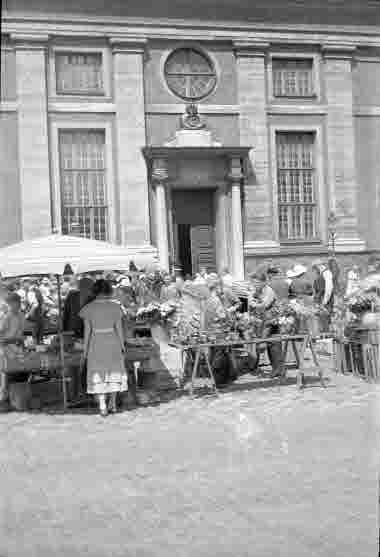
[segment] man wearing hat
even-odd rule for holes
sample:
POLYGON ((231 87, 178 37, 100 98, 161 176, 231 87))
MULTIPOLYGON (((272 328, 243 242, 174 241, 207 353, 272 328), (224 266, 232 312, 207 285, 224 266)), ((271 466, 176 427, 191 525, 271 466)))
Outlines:
POLYGON ((268 285, 274 290, 277 299, 282 300, 287 300, 289 296, 289 285, 287 281, 282 272, 281 268, 273 264, 269 264, 267 271, 268 281, 268 285))
MULTIPOLYGON (((257 311, 264 313, 262 338, 267 338, 273 335, 279 334, 279 327, 271 322, 270 315, 270 311, 276 303, 276 295, 274 291, 268 283, 268 279, 267 274, 262 267, 249 276, 252 286, 252 290, 249 296, 248 301, 249 309, 254 313, 257 311)), ((272 367, 272 377, 278 377, 283 375, 282 354, 282 346, 281 342, 269 342, 267 346, 268 357, 272 367)), ((259 354, 257 351, 256 356, 257 359, 256 368, 259 362, 259 354)))
MULTIPOLYGON (((290 301, 298 300, 302 304, 305 306, 311 306, 313 302, 313 287, 312 282, 307 275, 307 268, 301 264, 296 264, 293 269, 290 270, 286 273, 290 281, 289 294, 290 301)), ((318 328, 311 315, 309 316, 301 316, 299 324, 301 331, 313 331, 317 332, 318 328)))
POLYGON ((307 273, 307 269, 304 265, 300 264, 296 264, 293 269, 292 269, 287 272, 287 276, 291 280, 289 289, 291 298, 296 298, 301 299, 308 305, 312 303, 313 287, 311 280, 309 280, 306 274, 307 273))
POLYGON ((316 277, 314 283, 314 302, 317 304, 322 306, 326 311, 325 315, 320 317, 322 332, 328 330, 330 323, 334 304, 333 277, 332 273, 325 263, 321 260, 317 260, 313 262, 312 267, 316 277))

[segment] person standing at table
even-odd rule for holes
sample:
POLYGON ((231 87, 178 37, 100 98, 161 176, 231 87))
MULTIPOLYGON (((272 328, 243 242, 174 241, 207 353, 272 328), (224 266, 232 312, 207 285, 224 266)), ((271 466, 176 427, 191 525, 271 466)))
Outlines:
POLYGON ((331 270, 322 261, 318 260, 312 264, 312 269, 315 273, 314 290, 314 303, 322 307, 324 311, 320 316, 320 320, 321 332, 327 332, 331 322, 331 317, 334 305, 334 289, 333 276, 331 270))
POLYGON ((307 268, 301 264, 296 264, 293 269, 289 270, 288 276, 291 280, 289 288, 289 295, 290 301, 295 301, 300 303, 301 305, 310 310, 310 315, 301 315, 299 324, 300 326, 300 331, 305 332, 310 332, 314 336, 318 334, 319 328, 317 320, 312 315, 311 309, 313 302, 313 285, 307 274, 307 268))
POLYGON ((21 310, 21 297, 14 292, 9 294, 6 300, 9 309, 0 324, 0 400, 5 402, 8 397, 8 387, 7 376, 1 372, 6 366, 8 358, 15 358, 22 355, 23 349, 24 330, 25 324, 25 317, 21 310))
MULTIPOLYGON (((279 325, 275 323, 272 317, 272 310, 274 310, 277 299, 274 291, 268 283, 267 273, 263 270, 258 270, 250 276, 252 290, 249 296, 248 301, 249 310, 252 314, 262 318, 262 330, 261 334, 264 339, 280 333, 279 325)), ((281 342, 268 342, 267 347, 268 357, 272 367, 271 378, 283 376, 282 347, 281 342)), ((259 350, 257 350, 257 358, 256 367, 258 366, 259 360, 259 350)))
POLYGON ((360 278, 361 280, 360 272, 360 268, 358 264, 354 264, 347 274, 347 281, 345 293, 345 298, 348 299, 360 289, 360 278))
POLYGON ((32 326, 32 334, 35 344, 39 344, 42 342, 44 330, 44 315, 45 311, 44 300, 40 290, 37 283, 32 283, 32 284, 27 293, 26 304, 26 320, 30 322, 32 326))
POLYGON ((267 268, 268 284, 272 289, 275 293, 278 300, 288 300, 289 296, 289 285, 280 267, 271 263, 267 268))
POLYGON ((87 361, 87 392, 96 396, 98 400, 100 413, 104 418, 109 412, 116 413, 117 409, 116 402, 117 392, 128 391, 127 374, 124 361, 124 341, 122 320, 123 312, 120 303, 112 298, 112 285, 104 279, 99 279, 95 282, 94 289, 95 299, 84 306, 79 313, 85 324, 84 349, 84 356, 87 361), (107 394, 110 398, 107 408, 107 394))
MULTIPOLYGON (((207 282, 207 286, 209 290, 209 294, 206 299, 204 309, 204 321, 203 325, 206 332, 212 335, 217 333, 220 324, 225 319, 227 314, 226 309, 220 297, 220 278, 215 274, 209 274, 207 282)), ((215 380, 217 386, 225 385, 236 378, 234 371, 231 367, 226 348, 219 346, 209 348, 209 357, 215 380)))

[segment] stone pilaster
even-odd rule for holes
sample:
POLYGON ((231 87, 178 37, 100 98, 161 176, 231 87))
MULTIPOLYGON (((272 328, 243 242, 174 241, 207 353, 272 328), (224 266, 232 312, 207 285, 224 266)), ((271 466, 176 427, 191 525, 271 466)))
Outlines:
POLYGON ((328 181, 330 189, 330 210, 334 212, 337 218, 336 251, 355 251, 365 249, 365 242, 359 237, 358 224, 358 194, 357 185, 355 143, 355 135, 353 113, 353 92, 352 59, 355 48, 350 45, 341 45, 327 44, 323 46, 324 64, 324 78, 328 108, 327 123, 328 181))
POLYGON ((22 236, 24 240, 50 234, 52 229, 51 212, 51 192, 49 162, 48 128, 46 78, 46 55, 47 35, 28 35, 13 34, 10 39, 14 42, 16 53, 16 72, 17 86, 18 122, 19 173, 21 196, 21 214, 22 236))
POLYGON ((216 225, 216 232, 215 236, 216 242, 217 269, 219 272, 226 268, 230 268, 230 240, 231 236, 230 231, 230 222, 228 208, 229 199, 228 194, 229 185, 223 184, 217 188, 215 195, 216 225))
POLYGON ((240 279, 244 279, 244 259, 243 242, 242 213, 241 190, 244 180, 244 176, 242 172, 240 159, 231 159, 231 171, 229 177, 231 184, 231 245, 232 273, 235 278, 240 279))
POLYGON ((121 237, 122 243, 130 246, 141 247, 150 243, 150 233, 148 185, 146 166, 141 150, 146 145, 144 88, 144 65, 145 39, 138 39, 117 37, 109 39, 113 49, 114 89, 116 112, 116 119, 118 179, 120 196, 120 215, 121 237))
POLYGON ((252 146, 249 156, 249 166, 244 187, 245 199, 245 244, 254 250, 256 242, 261 249, 267 247, 270 252, 275 244, 272 208, 272 188, 270 182, 270 170, 268 128, 266 106, 266 66, 265 57, 270 44, 254 41, 234 42, 235 53, 237 61, 239 102, 240 108, 240 144, 246 146, 252 146))
POLYGON ((152 166, 152 173, 151 177, 153 187, 155 187, 156 195, 156 216, 157 238, 158 257, 159 257, 160 268, 167 271, 169 270, 169 246, 168 223, 168 213, 166 199, 166 186, 168 178, 167 164, 164 159, 153 159, 152 166))

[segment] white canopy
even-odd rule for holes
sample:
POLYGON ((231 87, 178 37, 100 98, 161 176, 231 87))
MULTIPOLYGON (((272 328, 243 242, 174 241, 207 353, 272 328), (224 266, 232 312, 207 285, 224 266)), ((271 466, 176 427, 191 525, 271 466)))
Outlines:
POLYGON ((138 252, 129 249, 124 246, 67 235, 54 234, 44 237, 25 241, 0 249, 0 275, 4 277, 51 274, 62 275, 68 263, 75 274, 101 270, 107 271, 128 269, 130 261, 134 261, 137 266, 158 266, 157 261, 153 256, 151 248, 146 249, 144 255, 144 248, 138 252))

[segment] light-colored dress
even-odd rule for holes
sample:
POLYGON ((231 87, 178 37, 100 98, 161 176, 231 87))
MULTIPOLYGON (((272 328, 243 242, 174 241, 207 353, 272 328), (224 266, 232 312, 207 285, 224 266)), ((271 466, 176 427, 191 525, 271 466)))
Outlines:
POLYGON ((127 381, 127 376, 121 342, 122 334, 122 319, 123 313, 120 303, 112 299, 99 297, 82 308, 79 315, 85 322, 85 339, 88 339, 87 370, 87 393, 92 394, 101 394, 124 391, 128 390, 127 381))

